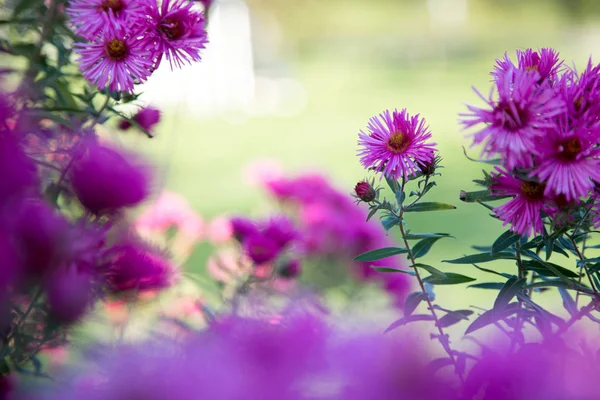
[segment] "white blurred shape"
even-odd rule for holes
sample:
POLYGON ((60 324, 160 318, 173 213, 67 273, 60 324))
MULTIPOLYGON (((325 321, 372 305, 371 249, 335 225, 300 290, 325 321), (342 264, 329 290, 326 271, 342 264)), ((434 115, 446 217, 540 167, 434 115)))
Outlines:
POLYGON ((448 25, 452 26, 459 25, 466 22, 468 15, 468 0, 427 0, 427 5, 430 16, 430 22, 434 25, 448 25))

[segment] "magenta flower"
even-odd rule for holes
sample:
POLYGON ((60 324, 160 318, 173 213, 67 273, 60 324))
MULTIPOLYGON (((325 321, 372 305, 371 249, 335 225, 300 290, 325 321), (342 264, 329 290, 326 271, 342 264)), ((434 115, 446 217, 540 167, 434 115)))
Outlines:
POLYGON ((588 193, 594 186, 593 180, 600 182, 600 149, 597 145, 600 135, 600 128, 571 130, 565 125, 555 130, 549 130, 543 140, 538 145, 540 155, 536 162, 536 166, 530 176, 535 176, 546 185, 545 192, 546 196, 563 194, 567 201, 577 200, 588 193))
POLYGON ((106 26, 102 33, 96 38, 87 43, 76 43, 73 47, 80 56, 79 61, 79 68, 86 79, 97 86, 101 90, 108 86, 111 91, 133 92, 134 84, 145 81, 151 73, 153 67, 151 50, 140 39, 140 31, 131 32, 119 27, 106 26))
POLYGON ((279 216, 269 219, 266 223, 262 232, 264 236, 268 237, 275 242, 281 250, 299 236, 294 225, 291 220, 284 216, 279 216))
POLYGON ((141 291, 165 288, 171 284, 173 276, 173 268, 167 259, 162 256, 159 252, 141 243, 137 243, 134 241, 129 241, 117 245, 106 251, 110 260, 99 269, 105 280, 108 290, 113 293, 118 293, 133 290, 141 291))
POLYGON ((95 38, 108 26, 126 26, 133 20, 142 16, 141 11, 143 3, 149 4, 151 0, 71 0, 66 12, 74 26, 75 32, 82 37, 90 40, 95 38))
MULTIPOLYGON (((161 118, 161 114, 159 110, 153 107, 149 106, 141 109, 138 113, 133 116, 132 120, 136 122, 142 129, 151 134, 154 126, 159 123, 161 118)), ((122 130, 127 130, 132 126, 131 122, 127 120, 122 120, 119 124, 119 128, 122 130)))
POLYGON ((147 47, 154 49, 156 57, 156 68, 160 64, 163 54, 172 66, 181 67, 183 63, 189 63, 200 60, 200 50, 204 48, 207 42, 203 13, 194 9, 194 2, 183 0, 163 0, 160 6, 154 3, 147 5, 145 9, 148 17, 143 24, 143 29, 146 33, 144 41, 147 47))
POLYGON ((94 214, 113 212, 121 208, 137 205, 145 199, 150 193, 150 177, 147 168, 129 155, 108 147, 93 143, 88 146, 85 152, 74 161, 69 173, 70 178, 73 189, 82 205, 94 214))
POLYGON ((25 154, 21 145, 17 139, 11 136, 11 133, 0 132, 0 174, 2 177, 0 185, 0 207, 11 200, 17 199, 21 196, 32 193, 37 187, 38 178, 36 166, 31 158, 25 154))
POLYGON ((544 224, 542 218, 542 211, 550 213, 552 209, 551 204, 552 199, 545 195, 545 184, 530 180, 520 179, 497 167, 498 173, 492 173, 493 184, 489 187, 493 195, 504 196, 515 196, 514 198, 501 206, 494 208, 496 215, 500 220, 504 221, 503 225, 511 224, 510 230, 524 237, 530 236, 531 233, 536 234, 542 234, 544 231, 544 224))
POLYGON ((536 71, 539 75, 538 84, 547 81, 552 84, 557 78, 558 71, 563 63, 559 58, 558 54, 553 48, 543 48, 536 52, 530 48, 523 51, 517 50, 518 67, 515 66, 506 52, 503 60, 498 59, 495 71, 492 75, 497 76, 501 76, 507 71, 511 69, 517 68, 524 71, 536 71))
POLYGON ((499 71, 496 76, 496 85, 499 98, 496 102, 491 95, 487 100, 475 89, 476 93, 488 104, 489 108, 481 108, 468 105, 469 112, 462 114, 462 124, 467 128, 484 125, 479 131, 473 134, 473 145, 485 142, 483 154, 489 156, 499 154, 506 168, 510 170, 517 166, 530 167, 532 163, 531 155, 539 153, 537 143, 539 138, 544 135, 545 130, 555 128, 554 118, 565 110, 564 101, 549 86, 536 84, 541 77, 537 71, 518 70, 511 67, 504 71, 499 71))
POLYGON ((419 114, 412 117, 404 109, 399 112, 395 109, 392 114, 388 109, 376 117, 371 118, 368 125, 369 133, 360 130, 358 145, 364 147, 358 151, 361 164, 366 168, 373 169, 383 175, 396 179, 401 178, 406 179, 419 171, 418 162, 431 162, 435 148, 435 143, 426 143, 431 138, 431 134, 423 119, 419 119, 419 114))
POLYGON ((252 235, 244 240, 243 247, 246 254, 255 264, 259 265, 274 260, 279 255, 281 248, 275 240, 261 233, 252 235))
POLYGON ((600 111, 600 66, 593 66, 591 58, 585 70, 580 74, 573 70, 567 70, 562 76, 557 86, 566 102, 567 112, 571 126, 576 127, 590 127, 597 124, 600 111))
POLYGON ((247 218, 241 217, 235 217, 229 220, 233 234, 233 235, 239 242, 243 242, 247 238, 255 234, 258 234, 258 229, 253 221, 247 218))

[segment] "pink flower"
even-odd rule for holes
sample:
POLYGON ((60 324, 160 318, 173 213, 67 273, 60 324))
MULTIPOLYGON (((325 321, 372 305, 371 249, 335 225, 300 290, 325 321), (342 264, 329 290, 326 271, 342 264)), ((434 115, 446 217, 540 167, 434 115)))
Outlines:
POLYGON ((204 223, 201 216, 194 211, 185 197, 179 194, 167 191, 163 191, 155 203, 139 216, 136 222, 136 227, 141 230, 146 230, 164 232, 169 228, 174 227, 178 229, 189 238, 194 240, 198 240, 202 237, 204 230, 204 223))
POLYGON ((592 180, 600 182, 600 149, 597 144, 600 138, 600 127, 573 129, 569 129, 565 124, 555 130, 549 130, 542 141, 538 145, 540 155, 536 161, 536 165, 530 175, 535 176, 546 185, 545 196, 564 194, 567 201, 578 200, 581 196, 585 196, 595 186, 592 180))
POLYGON ((100 89, 107 87, 112 91, 132 92, 134 88, 134 83, 140 83, 146 80, 150 75, 153 67, 151 51, 147 47, 140 39, 141 32, 137 31, 130 32, 123 28, 118 28, 107 26, 98 37, 87 43, 76 43, 73 47, 80 56, 79 61, 79 67, 84 77, 100 89))
POLYGON ((558 54, 553 48, 542 48, 538 52, 529 48, 524 51, 517 50, 518 68, 514 65, 506 52, 503 60, 497 59, 496 71, 491 75, 500 76, 508 70, 517 68, 523 71, 530 71, 534 70, 538 73, 540 78, 538 84, 548 80, 551 84, 556 81, 558 72, 563 63, 559 58, 558 54))
POLYGON ((157 68, 164 54, 173 69, 173 64, 180 68, 184 62, 200 61, 200 50, 205 47, 207 41, 203 13, 194 9, 194 3, 186 0, 163 0, 160 6, 153 2, 145 7, 145 11, 148 16, 142 24, 145 35, 144 41, 147 47, 154 49, 157 68))
POLYGON ((494 208, 497 217, 503 221, 504 225, 511 224, 510 230, 525 237, 530 236, 531 233, 536 234, 542 234, 544 231, 544 224, 542 218, 542 211, 550 213, 552 209, 551 204, 551 199, 545 195, 545 184, 536 181, 521 179, 514 176, 499 168, 496 168, 498 173, 492 174, 493 184, 489 187, 493 195, 504 196, 508 195, 516 197, 501 206, 494 208))
POLYGON ((223 216, 218 216, 213 219, 209 224, 207 230, 207 237, 208 241, 214 244, 220 244, 229 241, 233 236, 233 230, 229 219, 223 216))
POLYGON ((511 67, 505 70, 498 71, 496 75, 496 85, 499 97, 497 101, 493 99, 492 93, 487 100, 475 89, 476 93, 488 104, 489 108, 481 108, 468 105, 469 113, 460 114, 463 118, 462 123, 466 128, 483 125, 473 136, 473 145, 485 142, 483 154, 487 156, 499 155, 507 169, 511 170, 515 167, 530 167, 532 163, 531 156, 539 153, 537 143, 544 134, 546 130, 555 128, 554 117, 565 111, 564 101, 547 85, 537 85, 541 75, 535 71, 518 70, 511 67))
POLYGON ((394 179, 406 179, 419 171, 418 162, 431 162, 435 148, 435 143, 427 142, 431 137, 430 131, 418 114, 412 117, 404 109, 399 112, 395 110, 391 113, 387 110, 376 117, 371 118, 368 125, 369 133, 360 130, 358 144, 363 147, 359 151, 360 161, 363 167, 374 170, 394 179))
POLYGON ((142 6, 155 0, 71 0, 67 9, 67 13, 73 25, 77 34, 87 39, 93 39, 105 29, 109 26, 121 26, 125 27, 137 18, 141 18, 142 14, 142 6))
POLYGON ((266 186, 269 182, 283 178, 282 166, 277 161, 268 159, 256 161, 246 166, 243 172, 243 181, 253 186, 266 186))

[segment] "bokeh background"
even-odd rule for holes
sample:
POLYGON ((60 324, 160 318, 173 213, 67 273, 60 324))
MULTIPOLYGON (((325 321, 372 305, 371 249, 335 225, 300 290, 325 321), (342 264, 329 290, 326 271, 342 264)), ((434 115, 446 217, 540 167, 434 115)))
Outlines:
MULTIPOLYGON (((451 232, 457 240, 439 241, 424 261, 437 267, 440 261, 473 252, 470 245, 488 245, 504 230, 501 223, 489 217, 489 211, 478 205, 461 203, 458 198, 460 189, 475 190, 472 180, 480 178, 483 165, 466 160, 461 146, 471 146, 458 122, 458 114, 465 111, 465 103, 482 104, 471 88, 476 85, 485 95, 491 87, 489 72, 505 51, 514 57, 515 49, 554 47, 568 64, 583 69, 589 57, 600 51, 600 1, 588 0, 216 0, 209 14, 209 40, 202 64, 171 72, 166 63, 142 88, 144 101, 162 108, 165 117, 152 141, 131 134, 124 139, 149 154, 158 167, 164 188, 186 195, 196 211, 208 219, 224 213, 263 216, 277 207, 260 189, 247 183, 245 167, 258 160, 275 160, 291 175, 306 171, 322 171, 349 194, 357 181, 367 176, 356 158, 358 131, 365 127, 369 118, 387 108, 405 108, 426 118, 444 161, 443 177, 437 179, 438 187, 428 194, 428 200, 456 204, 457 210, 409 216, 408 223, 414 232, 451 232)), ((211 249, 208 243, 198 246, 188 264, 192 271, 202 272, 211 249)), ((439 268, 477 276, 472 267, 446 264, 439 268)), ((469 290, 462 296, 451 296, 468 305, 469 290)), ((475 157, 480 149, 467 149, 475 157)))

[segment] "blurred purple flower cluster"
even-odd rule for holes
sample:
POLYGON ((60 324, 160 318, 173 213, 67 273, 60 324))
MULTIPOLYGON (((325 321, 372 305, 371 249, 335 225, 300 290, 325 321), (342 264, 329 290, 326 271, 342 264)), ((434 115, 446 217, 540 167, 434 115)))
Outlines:
POLYGON ((379 334, 346 331, 332 326, 322 318, 306 311, 288 310, 279 321, 258 320, 236 316, 223 316, 202 333, 191 333, 181 344, 168 341, 143 343, 136 346, 122 346, 112 350, 102 348, 86 368, 79 367, 74 376, 70 374, 64 389, 32 399, 89 399, 98 400, 142 398, 162 399, 275 399, 290 400, 313 399, 346 399, 355 400, 378 399, 427 400, 524 400, 533 398, 556 399, 594 398, 593 376, 599 372, 595 356, 584 356, 558 343, 528 345, 508 355, 499 348, 487 348, 469 361, 470 371, 463 386, 446 373, 447 369, 435 362, 430 363, 425 343, 413 332, 404 332, 402 337, 383 337, 379 334))
POLYGON ((76 43, 74 47, 80 56, 79 63, 84 77, 101 89, 108 86, 111 91, 132 92, 135 84, 145 81, 160 64, 163 57, 169 61, 171 68, 200 60, 200 52, 205 46, 207 42, 203 12, 195 8, 194 2, 183 0, 165 0, 159 3, 155 0, 72 0, 66 11, 76 33, 87 41, 76 43))
POLYGON ((366 222, 368 211, 361 206, 357 207, 351 196, 338 190, 324 176, 317 174, 306 174, 291 178, 282 177, 270 179, 264 182, 265 189, 279 201, 290 207, 297 222, 300 234, 297 241, 297 252, 309 257, 329 259, 334 263, 348 265, 352 274, 362 280, 372 280, 380 282, 400 305, 411 287, 404 274, 378 273, 370 267, 376 266, 400 269, 402 265, 397 258, 389 258, 373 262, 356 262, 352 259, 361 253, 390 245, 391 241, 378 223, 366 222))
MULTIPOLYGON (((499 59, 492 74, 496 96, 492 92, 487 99, 477 92, 488 105, 483 108, 468 105, 469 112, 462 114, 462 123, 467 128, 478 128, 473 135, 473 144, 483 143, 483 155, 490 157, 498 157, 501 165, 489 177, 488 185, 494 195, 514 197, 510 201, 494 209, 496 216, 511 226, 511 230, 523 236, 538 235, 544 233, 544 221, 546 217, 557 224, 566 224, 573 220, 572 214, 579 211, 590 197, 596 205, 599 201, 596 188, 600 177, 600 66, 594 66, 590 60, 585 70, 581 72, 565 67, 553 49, 544 48, 538 51, 531 50, 517 51, 517 65, 506 54, 503 59, 499 59)), ((596 224, 600 223, 600 218, 596 216, 596 224)))

